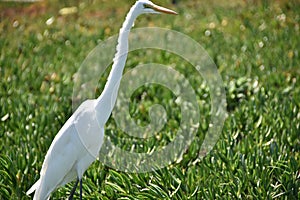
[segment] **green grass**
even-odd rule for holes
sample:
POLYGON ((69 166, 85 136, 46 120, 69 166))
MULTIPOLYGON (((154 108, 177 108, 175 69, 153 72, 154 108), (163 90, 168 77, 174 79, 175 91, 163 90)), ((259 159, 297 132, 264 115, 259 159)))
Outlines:
MULTIPOLYGON (((178 16, 141 16, 136 23, 136 27, 155 26, 169 28, 187 34, 203 46, 217 65, 226 87, 228 114, 221 136, 213 150, 203 160, 197 160, 203 135, 207 129, 210 109, 208 91, 200 87, 203 80, 193 79, 196 75, 195 70, 182 62, 174 67, 189 78, 197 94, 201 113, 201 125, 191 146, 183 156, 182 160, 160 170, 141 174, 120 172, 95 161, 85 174, 83 183, 84 199, 91 199, 300 199, 300 76, 299 39, 300 5, 299 1, 248 1, 214 1, 210 3, 191 1, 179 1, 178 6, 171 6, 166 0, 159 3, 180 12, 178 16)), ((90 1, 84 4, 77 1, 62 1, 45 2, 34 4, 0 3, 0 76, 1 80, 0 99, 0 199, 30 199, 24 193, 38 178, 44 157, 56 133, 72 113, 72 104, 73 76, 87 55, 99 42, 117 33, 128 9, 134 1, 121 1, 119 6, 113 1, 90 1), (66 6, 78 6, 78 12, 72 15, 62 16, 58 14, 58 10, 66 6), (50 26, 45 23, 52 16, 55 20, 50 26)), ((147 123, 147 109, 154 103, 161 102, 170 112, 167 126, 161 134, 161 141, 151 140, 141 143, 142 147, 138 151, 146 152, 154 146, 160 146, 174 137, 173 133, 179 126, 178 108, 172 111, 174 98, 167 89, 154 86, 145 87, 147 95, 142 103, 138 101, 141 91, 134 92, 131 114, 137 120, 147 123)), ((149 62, 144 56, 144 52, 134 52, 129 56, 126 69, 133 68, 136 64, 149 62)), ((173 64, 178 62, 178 57, 154 50, 156 62, 173 64)), ((107 134, 119 138, 124 137, 112 118, 107 125, 107 134)), ((52 199, 61 199, 66 197, 73 186, 69 184, 52 193, 52 199)), ((105 78, 100 78, 99 88, 103 87, 105 78)))

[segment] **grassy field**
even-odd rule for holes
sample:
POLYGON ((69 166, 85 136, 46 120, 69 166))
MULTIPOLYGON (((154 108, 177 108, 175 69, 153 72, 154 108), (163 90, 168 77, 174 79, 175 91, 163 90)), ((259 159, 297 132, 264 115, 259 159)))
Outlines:
MULTIPOLYGON (((212 151, 201 160, 197 159, 203 134, 207 131, 210 105, 208 91, 201 87, 201 79, 191 83, 198 97, 199 107, 202 115, 199 129, 191 146, 180 161, 160 170, 149 173, 131 173, 119 172, 98 162, 93 163, 85 174, 83 182, 84 199, 300 199, 300 59, 299 55, 300 39, 299 29, 300 17, 300 1, 250 1, 224 0, 206 2, 190 0, 180 1, 175 6, 166 0, 156 2, 179 12, 179 16, 143 16, 136 21, 136 27, 156 26, 179 31, 191 37, 204 47, 216 64, 223 79, 226 90, 228 115, 220 138, 212 151)), ((128 10, 134 1, 92 1, 50 1, 35 3, 0 3, 0 130, 0 199, 30 199, 25 193, 38 178, 44 157, 56 133, 72 113, 73 76, 89 52, 101 41, 117 33, 128 10), (75 5, 76 12, 66 15, 60 14, 59 9, 75 5)), ((160 102, 167 107, 173 98, 166 89, 154 85, 146 88, 147 97, 142 102, 138 102, 139 90, 133 98, 133 105, 144 105, 145 109, 138 109, 142 106, 133 106, 136 119, 147 122, 147 108, 154 102, 160 102), (162 95, 156 96, 158 89, 162 95)), ((153 145, 160 146, 172 137, 172 131, 178 128, 178 111, 170 112, 167 129, 160 133, 162 140, 141 143, 141 151, 148 152, 153 145)), ((128 59, 126 69, 134 68, 135 64, 148 62, 143 53, 133 52, 128 59)), ((177 63, 177 58, 163 52, 156 52, 155 62, 170 64, 177 63)), ((52 199, 61 199, 67 197, 73 185, 69 184, 52 193, 52 199)), ((107 134, 116 137, 124 137, 111 118, 107 125, 107 134)), ((173 66, 187 77, 193 77, 195 72, 179 64, 173 66)), ((99 80, 99 88, 103 88, 105 77, 99 80)))

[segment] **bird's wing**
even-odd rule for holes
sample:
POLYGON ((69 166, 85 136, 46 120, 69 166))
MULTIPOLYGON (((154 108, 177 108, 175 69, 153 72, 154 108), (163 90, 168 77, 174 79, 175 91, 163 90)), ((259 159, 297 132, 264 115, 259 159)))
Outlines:
MULTIPOLYGON (((55 137, 45 157, 40 174, 40 183, 31 189, 30 188, 30 193, 36 189, 35 198, 40 199, 44 199, 50 195, 52 191, 70 181, 78 175, 76 169, 79 162, 85 157, 87 153, 91 154, 88 159, 87 166, 81 168, 83 172, 94 159, 91 153, 87 151, 87 147, 96 142, 95 137, 88 138, 90 136, 87 132, 92 132, 99 129, 97 122, 94 115, 93 100, 87 100, 80 105, 80 106, 67 121, 55 137), (90 126, 94 128, 89 131, 85 128, 90 126), (91 116, 93 119, 91 123, 91 116)), ((98 147, 102 142, 98 142, 96 146, 98 147)))
POLYGON ((69 119, 59 132, 53 141, 46 155, 40 175, 40 185, 36 189, 35 196, 40 197, 36 199, 42 199, 50 195, 50 193, 54 190, 64 182, 64 178, 70 173, 74 174, 74 178, 76 178, 76 174, 73 169, 74 165, 78 159, 76 150, 77 143, 73 143, 73 137, 76 133, 76 129, 72 123, 70 123, 69 119))
POLYGON ((28 195, 32 193, 39 187, 40 183, 40 179, 33 184, 35 185, 31 185, 33 186, 26 192, 26 195, 28 195))

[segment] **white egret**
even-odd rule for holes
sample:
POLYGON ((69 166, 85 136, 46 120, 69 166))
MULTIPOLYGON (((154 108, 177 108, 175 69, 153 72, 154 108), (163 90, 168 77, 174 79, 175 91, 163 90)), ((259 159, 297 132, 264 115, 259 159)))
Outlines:
POLYGON ((79 181, 80 183, 80 199, 82 199, 82 177, 84 172, 97 157, 103 142, 104 132, 104 126, 108 119, 112 111, 117 97, 117 93, 127 57, 128 45, 128 35, 130 30, 133 25, 134 21, 140 14, 149 13, 158 13, 177 14, 176 12, 156 5, 148 0, 138 0, 132 7, 126 17, 119 34, 117 47, 113 65, 106 84, 102 93, 97 99, 89 100, 84 101, 62 127, 54 139, 45 157, 40 174, 40 179, 25 193, 28 195, 35 191, 34 199, 38 200, 49 199, 52 192, 57 188, 66 184, 77 178, 76 184, 70 193, 69 199, 72 199, 79 181))

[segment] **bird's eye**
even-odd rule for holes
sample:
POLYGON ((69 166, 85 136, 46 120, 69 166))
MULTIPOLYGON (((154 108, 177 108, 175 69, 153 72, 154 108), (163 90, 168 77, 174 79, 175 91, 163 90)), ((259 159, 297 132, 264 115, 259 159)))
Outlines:
POLYGON ((145 9, 150 8, 152 8, 150 5, 145 3, 144 5, 143 3, 143 5, 145 9))

